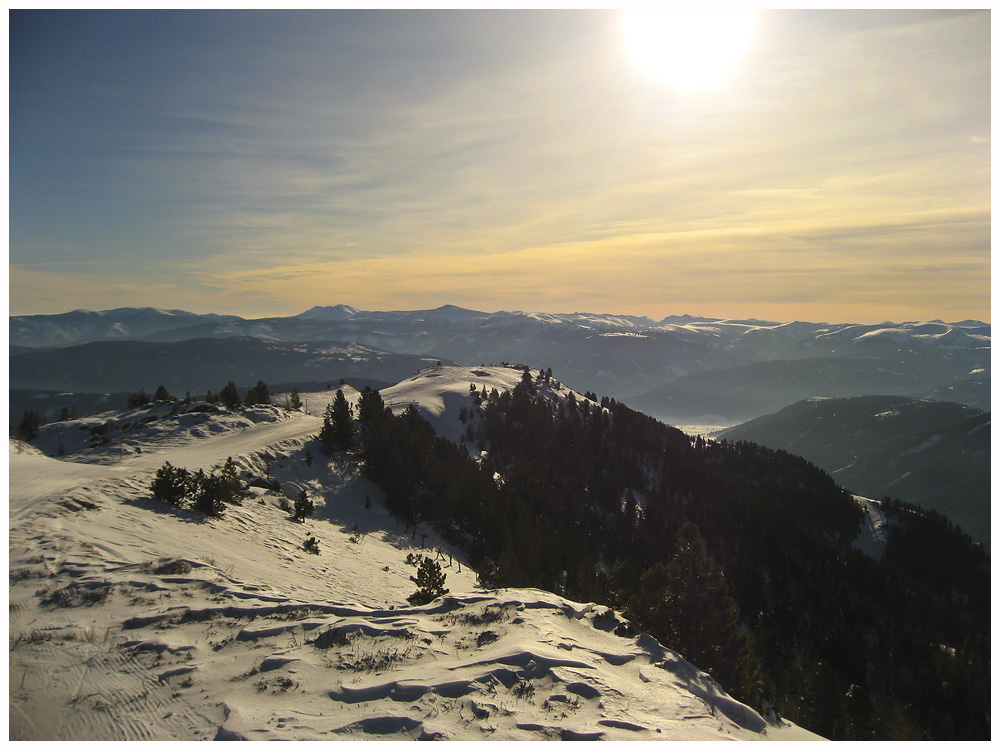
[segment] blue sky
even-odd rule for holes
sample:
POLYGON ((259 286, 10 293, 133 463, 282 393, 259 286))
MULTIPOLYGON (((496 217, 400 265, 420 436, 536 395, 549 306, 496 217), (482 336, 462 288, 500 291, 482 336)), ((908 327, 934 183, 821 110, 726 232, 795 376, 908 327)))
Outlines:
POLYGON ((314 305, 345 303, 364 309, 418 309, 449 303, 485 310, 579 311, 857 321, 990 318, 990 12, 774 12, 759 13, 750 48, 719 89, 681 94, 637 69, 622 39, 620 13, 603 11, 493 12, 162 12, 16 12, 10 18, 10 314, 22 314, 141 305, 257 316, 297 313, 314 305))

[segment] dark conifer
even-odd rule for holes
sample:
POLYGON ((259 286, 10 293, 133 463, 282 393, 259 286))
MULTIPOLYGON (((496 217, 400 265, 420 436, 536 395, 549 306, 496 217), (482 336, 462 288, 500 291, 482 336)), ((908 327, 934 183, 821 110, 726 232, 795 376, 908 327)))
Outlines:
POLYGON ((323 451, 328 454, 351 449, 354 445, 355 427, 353 419, 353 410, 346 400, 342 390, 338 389, 332 403, 327 407, 322 428, 319 437, 323 451))
POLYGON ((296 521, 304 522, 306 518, 313 515, 315 507, 313 502, 309 499, 303 489, 296 498, 294 502, 294 517, 296 521))
POLYGON ((186 504, 187 496, 191 489, 191 474, 182 467, 175 467, 166 461, 156 474, 151 489, 153 498, 177 507, 181 507, 186 504))
POLYGON ((228 381, 227 385, 219 392, 218 396, 223 406, 228 409, 234 409, 239 408, 241 401, 238 391, 233 381, 228 381))
POLYGON ((35 439, 38 435, 42 424, 42 420, 40 416, 32 410, 26 410, 22 415, 19 427, 19 435, 21 439, 28 441, 35 439))
POLYGON ((127 403, 127 407, 131 408, 148 405, 150 402, 150 398, 142 389, 137 393, 131 394, 128 398, 127 403))
POLYGON ((386 406, 378 391, 372 389, 366 385, 359 397, 358 406, 358 419, 360 424, 365 427, 382 418, 385 416, 386 406))
POLYGON ((428 557, 423 557, 419 565, 416 576, 411 576, 410 580, 417 584, 417 590, 407 598, 411 603, 419 605, 427 603, 450 592, 444 587, 446 576, 437 562, 428 557))
POLYGON ((256 385, 247 392, 244 402, 244 406, 250 406, 262 404, 268 404, 270 401, 270 393, 266 384, 262 381, 258 381, 256 385))
POLYGON ((677 548, 670 564, 658 564, 641 576, 639 594, 629 603, 630 615, 655 635, 667 646, 680 652, 691 662, 708 671, 725 686, 738 692, 746 698, 758 698, 760 666, 753 654, 748 635, 740 628, 738 604, 731 596, 721 568, 709 555, 698 528, 694 523, 687 522, 678 531, 676 539, 677 548))

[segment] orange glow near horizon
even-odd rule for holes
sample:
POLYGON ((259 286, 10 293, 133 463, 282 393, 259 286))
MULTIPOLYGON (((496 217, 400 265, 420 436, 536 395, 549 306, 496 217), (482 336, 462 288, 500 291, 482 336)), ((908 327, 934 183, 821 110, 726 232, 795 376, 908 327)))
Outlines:
POLYGON ((20 38, 25 26, 12 26, 9 192, 9 308, 12 315, 147 305, 263 318, 342 302, 363 309, 428 309, 448 303, 485 311, 591 312, 860 322, 989 319, 991 307, 990 11, 761 11, 747 16, 728 9, 710 15, 675 12, 321 12, 299 24, 297 14, 132 14, 151 44, 140 48, 100 14, 81 13, 65 24, 58 11, 37 16, 39 38, 20 38), (186 29, 206 41, 196 51, 186 29), (246 45, 250 32, 267 44, 246 45))

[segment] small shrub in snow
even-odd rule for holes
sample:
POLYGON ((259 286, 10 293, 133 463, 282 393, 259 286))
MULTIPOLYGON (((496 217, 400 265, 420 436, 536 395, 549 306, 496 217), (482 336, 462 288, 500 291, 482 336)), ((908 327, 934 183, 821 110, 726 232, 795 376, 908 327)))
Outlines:
POLYGON ((262 678, 254 684, 255 688, 258 693, 269 691, 274 694, 283 693, 298 686, 295 680, 286 676, 278 676, 271 679, 262 678))
POLYGON ((151 487, 154 499, 182 508, 189 492, 192 478, 190 472, 181 467, 175 467, 166 461, 157 472, 151 487))
POLYGON ((241 504, 244 493, 233 462, 230 457, 219 472, 207 474, 203 469, 194 474, 181 467, 173 467, 168 461, 158 470, 151 487, 154 498, 177 507, 190 507, 211 516, 218 517, 222 516, 226 504, 241 504))
POLYGON ((193 569, 191 563, 186 560, 180 559, 169 559, 160 561, 153 569, 153 572, 158 575, 180 575, 188 573, 193 569))
POLYGON ((200 469, 193 477, 193 494, 190 506, 208 516, 220 517, 224 514, 225 502, 221 496, 218 479, 213 475, 209 475, 200 469))
POLYGON ((303 544, 303 549, 308 552, 314 554, 319 554, 319 545, 318 540, 313 536, 309 536, 303 544))
POLYGON ((354 671, 373 673, 380 673, 391 670, 409 658, 413 646, 399 647, 394 647, 387 644, 377 644, 366 647, 355 646, 355 653, 342 656, 341 667, 354 671))
POLYGON ((103 603, 111 593, 114 587, 111 583, 100 583, 91 586, 71 584, 63 588, 52 591, 39 592, 42 596, 42 603, 66 608, 103 603))
POLYGON ((312 516, 314 512, 314 503, 307 498, 306 491, 302 490, 294 502, 294 517, 296 521, 304 522, 306 518, 312 516))
POLYGON ((517 698, 523 699, 529 701, 534 697, 535 687, 533 683, 522 678, 518 678, 518 681, 512 686, 511 691, 517 698))
POLYGON ((480 611, 462 612, 446 615, 441 621, 457 624, 474 626, 506 622, 509 618, 507 611, 502 605, 496 604, 491 604, 486 606, 484 610, 480 611))

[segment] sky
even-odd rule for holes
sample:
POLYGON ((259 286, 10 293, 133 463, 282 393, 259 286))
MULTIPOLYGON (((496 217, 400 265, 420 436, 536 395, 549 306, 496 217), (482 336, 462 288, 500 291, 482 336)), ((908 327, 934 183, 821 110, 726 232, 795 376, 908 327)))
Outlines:
MULTIPOLYGON (((451 11, 12 11, 9 38, 9 312, 14 315, 146 306, 257 317, 294 314, 316 305, 348 304, 364 310, 423 309, 452 304, 484 311, 512 310, 825 321, 990 320, 990 11, 761 11, 749 22, 745 52, 712 83, 695 89, 679 83, 705 67, 691 53, 667 63, 677 81, 641 64, 618 11, 451 11)), ((714 60, 720 25, 704 41, 673 18, 660 30, 652 18, 646 25, 658 41, 679 28, 714 60)))

